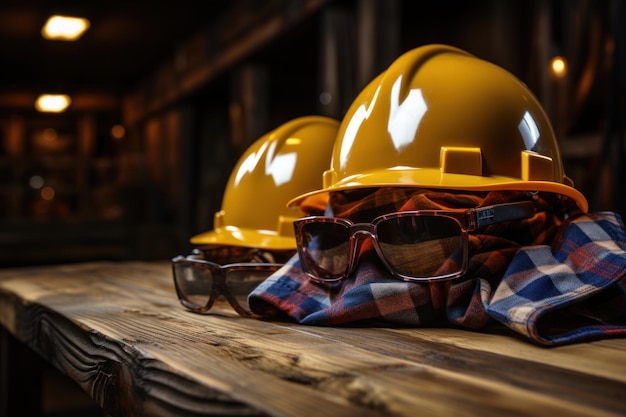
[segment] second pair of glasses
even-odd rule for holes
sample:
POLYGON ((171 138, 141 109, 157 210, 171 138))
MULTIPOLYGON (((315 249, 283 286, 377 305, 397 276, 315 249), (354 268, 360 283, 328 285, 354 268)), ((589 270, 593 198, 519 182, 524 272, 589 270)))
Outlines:
POLYGON ((223 296, 238 314, 247 317, 255 316, 248 304, 248 295, 260 284, 272 274, 280 269, 284 265, 277 263, 263 263, 245 262, 222 265, 203 259, 197 255, 179 256, 172 259, 173 274, 176 292, 181 304, 188 309, 196 313, 205 314, 209 311, 218 297, 223 296))

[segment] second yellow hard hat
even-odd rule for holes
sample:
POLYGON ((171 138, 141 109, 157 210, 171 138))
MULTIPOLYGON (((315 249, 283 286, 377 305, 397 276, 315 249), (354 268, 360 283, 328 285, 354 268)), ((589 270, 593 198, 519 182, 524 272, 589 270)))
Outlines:
POLYGON ((304 215, 297 207, 287 208, 287 202, 297 195, 318 189, 322 186, 322 174, 330 165, 330 159, 333 145, 339 125, 339 121, 323 116, 303 116, 287 122, 257 139, 241 156, 230 175, 222 199, 221 210, 215 213, 213 229, 194 236, 189 241, 195 246, 212 245, 228 245, 273 250, 296 249, 292 220, 304 215))

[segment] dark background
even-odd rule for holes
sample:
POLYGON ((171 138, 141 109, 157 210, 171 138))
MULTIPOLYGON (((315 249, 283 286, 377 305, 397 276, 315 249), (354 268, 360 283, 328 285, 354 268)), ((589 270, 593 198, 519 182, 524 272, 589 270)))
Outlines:
POLYGON ((226 180, 240 153, 256 138, 289 119, 307 114, 323 114, 340 119, 360 89, 401 53, 427 43, 449 43, 504 67, 528 84, 547 110, 558 136, 566 171, 591 202, 591 211, 612 210, 625 213, 623 125, 624 69, 623 1, 617 0, 451 1, 375 0, 162 1, 69 1, 17 0, 0 3, 0 267, 106 259, 166 259, 189 250, 189 236, 212 228, 213 213, 219 209, 226 180), (51 12, 87 16, 92 26, 78 42, 46 41, 40 35, 40 27, 51 12), (66 92, 74 97, 69 110, 57 116, 35 113, 32 102, 40 92, 66 92), (554 55, 566 56, 570 68, 566 79, 551 78, 547 63, 554 55), (46 201, 32 179, 40 179, 55 191, 54 199, 46 201), (125 137, 114 140, 110 129, 117 124, 125 127, 125 137), (319 95, 327 91, 334 97, 330 104, 321 104, 319 95), (56 140, 46 140, 50 127, 57 133, 56 140))

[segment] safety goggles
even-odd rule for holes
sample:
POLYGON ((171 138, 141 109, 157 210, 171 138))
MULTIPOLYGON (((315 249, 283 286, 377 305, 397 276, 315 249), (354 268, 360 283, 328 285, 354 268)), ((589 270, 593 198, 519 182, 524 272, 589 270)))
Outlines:
POLYGON ((481 227, 496 223, 532 217, 535 213, 533 202, 526 201, 462 210, 425 210, 398 212, 377 217, 370 223, 354 223, 347 219, 319 216, 305 217, 294 222, 299 257, 302 269, 309 278, 316 281, 330 283, 342 280, 352 272, 356 265, 361 237, 370 237, 377 255, 388 270, 397 278, 407 281, 425 281, 454 279, 466 273, 469 256, 468 233, 481 227))
POLYGON ((172 259, 173 274, 175 287, 180 303, 186 308, 196 313, 205 314, 210 310, 216 300, 220 295, 224 297, 237 313, 246 317, 254 316, 247 302, 248 295, 261 283, 273 273, 282 267, 282 264, 272 263, 232 263, 225 266, 193 256, 178 256, 172 259))

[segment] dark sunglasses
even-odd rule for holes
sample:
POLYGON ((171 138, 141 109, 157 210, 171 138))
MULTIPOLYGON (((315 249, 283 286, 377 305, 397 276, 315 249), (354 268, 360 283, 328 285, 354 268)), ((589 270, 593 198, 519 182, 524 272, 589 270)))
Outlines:
POLYGON ((210 310, 217 298, 221 295, 226 299, 236 312, 245 317, 250 317, 255 315, 251 310, 247 301, 248 295, 261 283, 284 265, 273 263, 232 263, 225 266, 192 256, 178 256, 172 259, 173 274, 175 287, 180 303, 186 308, 196 313, 205 314, 210 310))
POLYGON ((360 244, 359 236, 370 237, 377 254, 387 269, 397 278, 407 281, 447 280, 460 277, 466 272, 469 258, 468 233, 481 227, 496 223, 532 217, 535 212, 533 202, 527 201, 461 210, 425 210, 398 212, 377 217, 370 223, 354 223, 347 219, 319 216, 306 217, 295 221, 294 225, 301 267, 308 277, 318 282, 337 282, 348 276, 354 269, 360 244))

